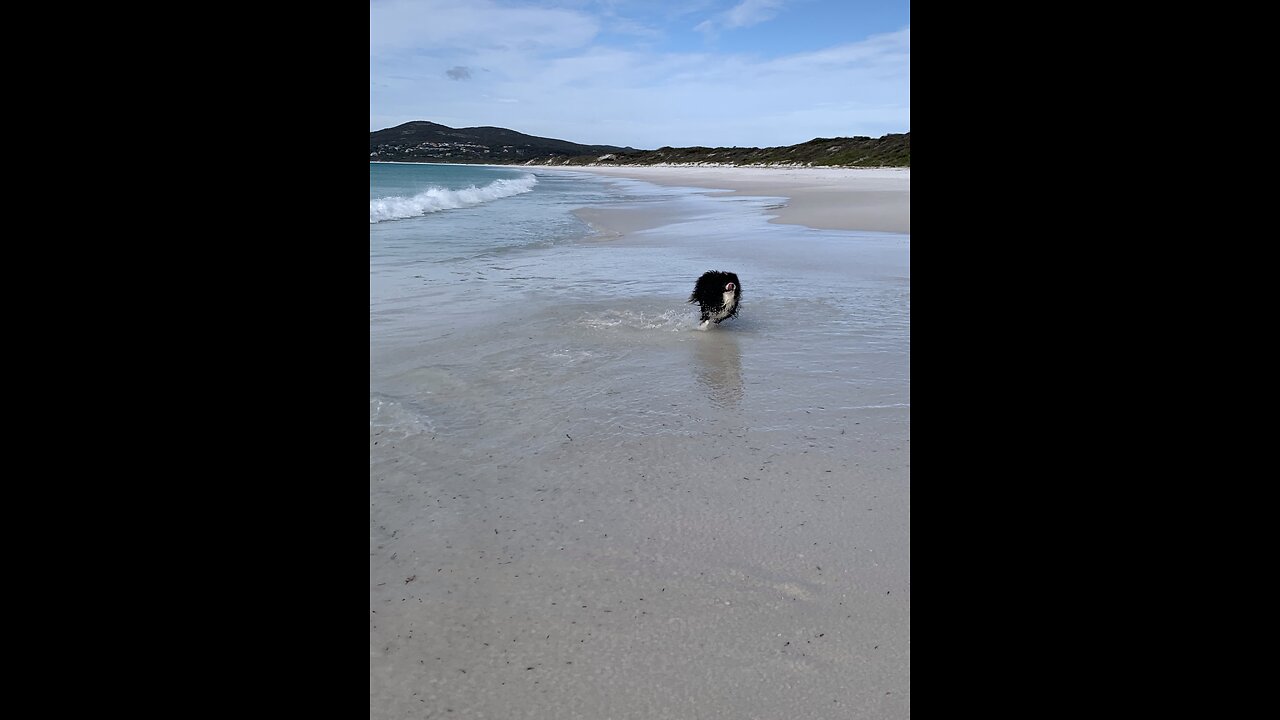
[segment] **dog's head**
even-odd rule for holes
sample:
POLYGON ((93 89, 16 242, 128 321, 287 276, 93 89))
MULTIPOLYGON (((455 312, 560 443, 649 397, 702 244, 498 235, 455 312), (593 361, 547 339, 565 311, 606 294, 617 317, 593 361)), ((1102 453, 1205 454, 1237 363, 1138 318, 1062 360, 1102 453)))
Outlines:
POLYGON ((693 294, 694 298, 717 298, 726 292, 732 292, 736 298, 741 296, 741 284, 738 277, 735 273, 722 271, 707 271, 697 281, 693 294))

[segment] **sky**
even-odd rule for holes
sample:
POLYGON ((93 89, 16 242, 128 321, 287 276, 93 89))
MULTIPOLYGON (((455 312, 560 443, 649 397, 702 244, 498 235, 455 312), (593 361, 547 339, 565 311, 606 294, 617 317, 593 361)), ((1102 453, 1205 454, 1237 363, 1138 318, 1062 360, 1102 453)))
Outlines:
POLYGON ((499 126, 527 134, 576 142, 648 149, 700 146, 776 147, 802 143, 817 137, 879 136, 910 131, 910 0, 370 0, 370 132, 421 119, 453 127, 499 126))

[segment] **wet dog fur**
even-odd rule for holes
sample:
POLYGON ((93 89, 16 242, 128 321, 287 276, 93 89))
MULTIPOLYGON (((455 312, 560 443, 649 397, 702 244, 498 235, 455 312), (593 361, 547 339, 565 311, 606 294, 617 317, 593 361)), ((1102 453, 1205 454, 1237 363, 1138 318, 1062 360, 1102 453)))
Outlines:
POLYGON ((714 270, 705 272, 696 282, 695 287, 688 301, 699 305, 701 313, 699 329, 705 330, 712 323, 718 324, 725 320, 736 316, 739 312, 742 289, 737 274, 730 272, 714 270))

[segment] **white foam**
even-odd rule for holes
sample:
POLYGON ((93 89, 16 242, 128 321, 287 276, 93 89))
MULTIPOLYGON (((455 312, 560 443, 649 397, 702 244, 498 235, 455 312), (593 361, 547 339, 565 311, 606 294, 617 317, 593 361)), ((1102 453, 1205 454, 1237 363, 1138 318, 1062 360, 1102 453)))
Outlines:
POLYGON ((417 217, 444 210, 470 207, 494 200, 530 192, 538 181, 533 174, 514 179, 500 179, 479 188, 475 186, 454 190, 433 187, 411 197, 394 196, 369 200, 370 223, 417 217))
POLYGON ((403 437, 424 434, 433 434, 436 430, 435 425, 430 418, 407 407, 400 401, 370 396, 370 428, 390 431, 403 437))
POLYGON ((674 310, 653 314, 623 310, 608 310, 601 313, 593 313, 582 316, 578 321, 588 327, 597 329, 616 328, 623 328, 645 330, 661 330, 677 332, 688 328, 689 312, 674 310))

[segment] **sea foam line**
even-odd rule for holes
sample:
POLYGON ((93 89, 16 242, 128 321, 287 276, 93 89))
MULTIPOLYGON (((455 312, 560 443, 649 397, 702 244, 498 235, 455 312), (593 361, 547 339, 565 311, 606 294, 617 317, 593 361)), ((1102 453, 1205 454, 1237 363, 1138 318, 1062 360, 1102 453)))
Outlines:
POLYGON ((538 181, 533 174, 513 179, 500 179, 482 187, 473 186, 462 189, 452 190, 441 188, 430 188, 411 197, 394 196, 369 200, 370 223, 416 217, 444 210, 474 206, 497 199, 530 192, 538 181))

